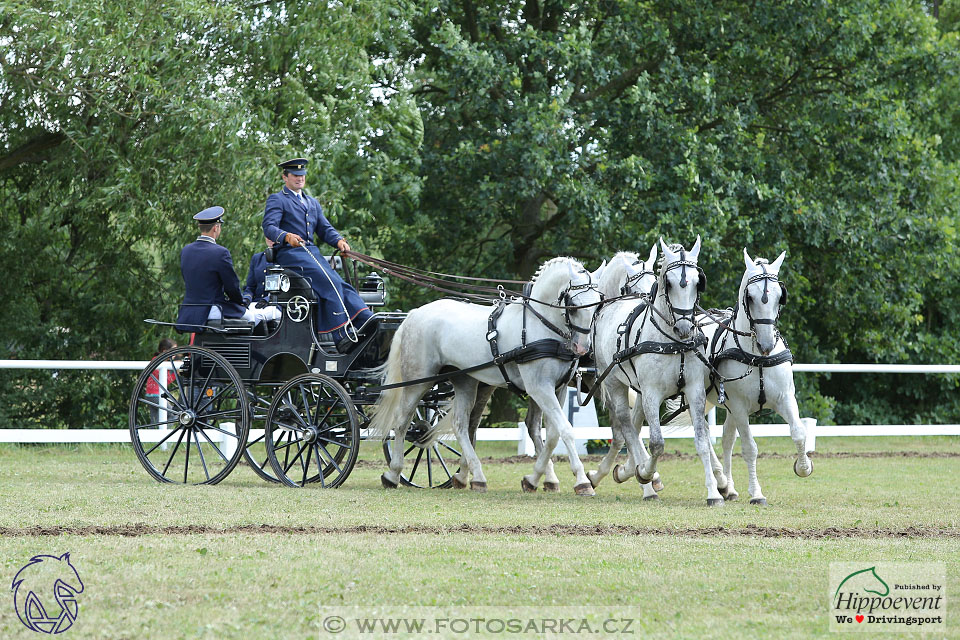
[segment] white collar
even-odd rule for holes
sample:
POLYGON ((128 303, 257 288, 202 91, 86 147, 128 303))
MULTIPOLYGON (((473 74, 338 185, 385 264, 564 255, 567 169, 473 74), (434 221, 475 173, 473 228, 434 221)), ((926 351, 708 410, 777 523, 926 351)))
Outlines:
POLYGON ((301 190, 297 192, 292 190, 285 186, 284 185, 284 189, 291 194, 298 197, 303 197, 304 195, 302 189, 301 190))
POLYGON ((202 241, 211 242, 209 243, 217 244, 216 240, 213 238, 209 236, 204 235, 200 235, 197 239, 198 241, 202 241))

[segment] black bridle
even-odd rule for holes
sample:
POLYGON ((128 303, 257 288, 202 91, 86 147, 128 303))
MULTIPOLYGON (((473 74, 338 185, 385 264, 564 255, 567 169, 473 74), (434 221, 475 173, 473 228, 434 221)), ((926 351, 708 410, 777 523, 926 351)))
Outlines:
POLYGON ((777 326, 786 298, 786 288, 775 273, 771 273, 767 271, 765 262, 757 262, 763 272, 750 277, 745 284, 743 297, 741 304, 747 317, 752 335, 756 339, 756 331, 755 326, 759 324, 766 324, 773 325, 776 336, 779 340, 780 336, 777 326), (777 313, 774 318, 754 318, 751 310, 748 292, 749 285, 763 281, 763 293, 760 301, 765 304, 769 301, 768 288, 771 282, 779 283, 781 290, 781 294, 778 302, 777 313))
MULTIPOLYGON (((664 267, 661 274, 664 284, 663 296, 673 319, 671 326, 675 326, 681 319, 687 318, 696 326, 695 311, 697 307, 702 293, 705 287, 705 277, 702 270, 695 261, 686 259, 686 251, 680 248, 680 259, 664 267), (667 275, 669 271, 679 268, 681 272, 679 287, 686 288, 689 284, 686 271, 688 267, 696 270, 698 275, 697 294, 694 304, 691 308, 678 308, 673 305, 669 295, 671 285, 667 275)), ((653 292, 651 298, 655 300, 655 292, 653 292)))

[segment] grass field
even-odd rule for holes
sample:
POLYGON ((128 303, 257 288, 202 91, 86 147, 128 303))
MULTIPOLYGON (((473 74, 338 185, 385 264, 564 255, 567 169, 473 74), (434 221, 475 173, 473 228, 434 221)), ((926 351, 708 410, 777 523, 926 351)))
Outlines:
MULTIPOLYGON (((960 473, 960 438, 819 439, 814 476, 801 480, 792 473, 791 443, 785 439, 761 439, 758 469, 769 507, 749 506, 743 461, 736 457, 734 470, 742 500, 716 510, 705 507, 702 467, 688 442, 668 441, 669 456, 659 464, 666 488, 659 503, 643 502, 637 483, 602 483, 595 498, 575 498, 565 460, 558 463, 561 494, 522 495, 518 484, 530 461, 500 460, 516 452, 510 444, 482 443, 489 493, 380 488, 381 458, 374 444, 364 444, 361 462, 341 490, 287 489, 265 483, 243 466, 215 488, 160 485, 148 478, 129 448, 118 446, 0 446, 0 557, 6 582, 34 555, 69 553, 85 584, 77 622, 63 638, 316 638, 321 636, 321 606, 399 607, 442 606, 531 607, 546 617, 567 607, 604 608, 634 620, 632 637, 728 637, 800 638, 829 636, 828 583, 830 562, 937 562, 946 565, 948 599, 960 589, 960 507, 956 479, 960 473)), ((17 619, 10 595, 0 606, 0 638, 35 637, 17 619)), ((947 635, 960 637, 960 623, 948 606, 947 635)))

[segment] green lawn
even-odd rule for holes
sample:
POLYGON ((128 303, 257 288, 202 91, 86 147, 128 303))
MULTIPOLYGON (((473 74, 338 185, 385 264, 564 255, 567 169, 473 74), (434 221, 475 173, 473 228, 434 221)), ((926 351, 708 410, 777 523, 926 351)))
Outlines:
MULTIPOLYGON (((166 486, 152 482, 126 446, 0 446, 0 558, 7 581, 34 555, 70 553, 85 585, 77 623, 63 638, 176 638, 319 637, 322 607, 533 606, 544 615, 570 607, 609 607, 634 621, 635 636, 803 638, 828 636, 828 566, 833 561, 942 562, 947 566, 948 596, 958 593, 957 557, 960 552, 960 509, 955 480, 960 470, 960 440, 953 438, 877 439, 820 438, 814 476, 801 480, 792 473, 792 458, 773 455, 759 459, 759 475, 770 507, 749 506, 742 460, 733 462, 741 500, 716 510, 705 507, 702 466, 687 441, 669 441, 660 469, 667 486, 659 503, 643 502, 637 483, 602 483, 595 499, 576 498, 566 461, 558 462, 561 494, 522 495, 518 482, 531 463, 484 460, 490 492, 381 489, 379 449, 365 443, 363 461, 341 490, 288 489, 266 484, 243 466, 216 487, 166 486), (66 527, 82 533, 61 536, 35 535, 38 528, 66 527), (138 524, 141 535, 100 535, 82 527, 119 527, 114 532, 134 533, 138 524), (282 532, 258 532, 259 524, 286 527, 282 532)), ((0 608, 0 638, 35 637, 17 621, 10 596, 0 608)), ((761 452, 789 454, 792 445, 783 438, 760 441, 761 452)), ((508 456, 515 445, 484 443, 481 456, 508 456)), ((949 631, 960 637, 960 626, 948 607, 949 631)))

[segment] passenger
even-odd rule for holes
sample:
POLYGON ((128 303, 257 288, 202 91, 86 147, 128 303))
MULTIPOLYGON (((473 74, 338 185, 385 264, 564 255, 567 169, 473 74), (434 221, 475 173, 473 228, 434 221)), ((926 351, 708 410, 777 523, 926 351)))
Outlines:
POLYGON ((349 351, 356 342, 374 332, 377 321, 370 310, 353 287, 347 283, 332 269, 313 242, 315 235, 327 244, 341 251, 350 251, 350 245, 324 216, 320 204, 304 191, 307 160, 303 157, 279 163, 285 187, 267 198, 262 225, 264 235, 277 244, 276 263, 284 266, 297 268, 308 279, 319 301, 315 318, 317 333, 330 333, 341 354, 349 351))
MULTIPOLYGON (((265 290, 265 280, 266 270, 272 263, 268 262, 264 252, 259 252, 252 256, 243 293, 243 302, 247 309, 257 315, 261 321, 280 320, 281 312, 278 306, 269 304, 265 290)), ((268 238, 264 238, 268 248, 273 246, 274 242, 268 238)))
POLYGON ((198 332, 209 321, 225 318, 239 318, 256 323, 257 317, 244 306, 238 278, 234 269, 231 255, 228 249, 216 244, 222 230, 224 209, 220 207, 211 207, 192 216, 198 223, 200 234, 196 240, 185 247, 181 253, 181 272, 185 286, 185 296, 179 310, 176 327, 177 331, 198 332))

